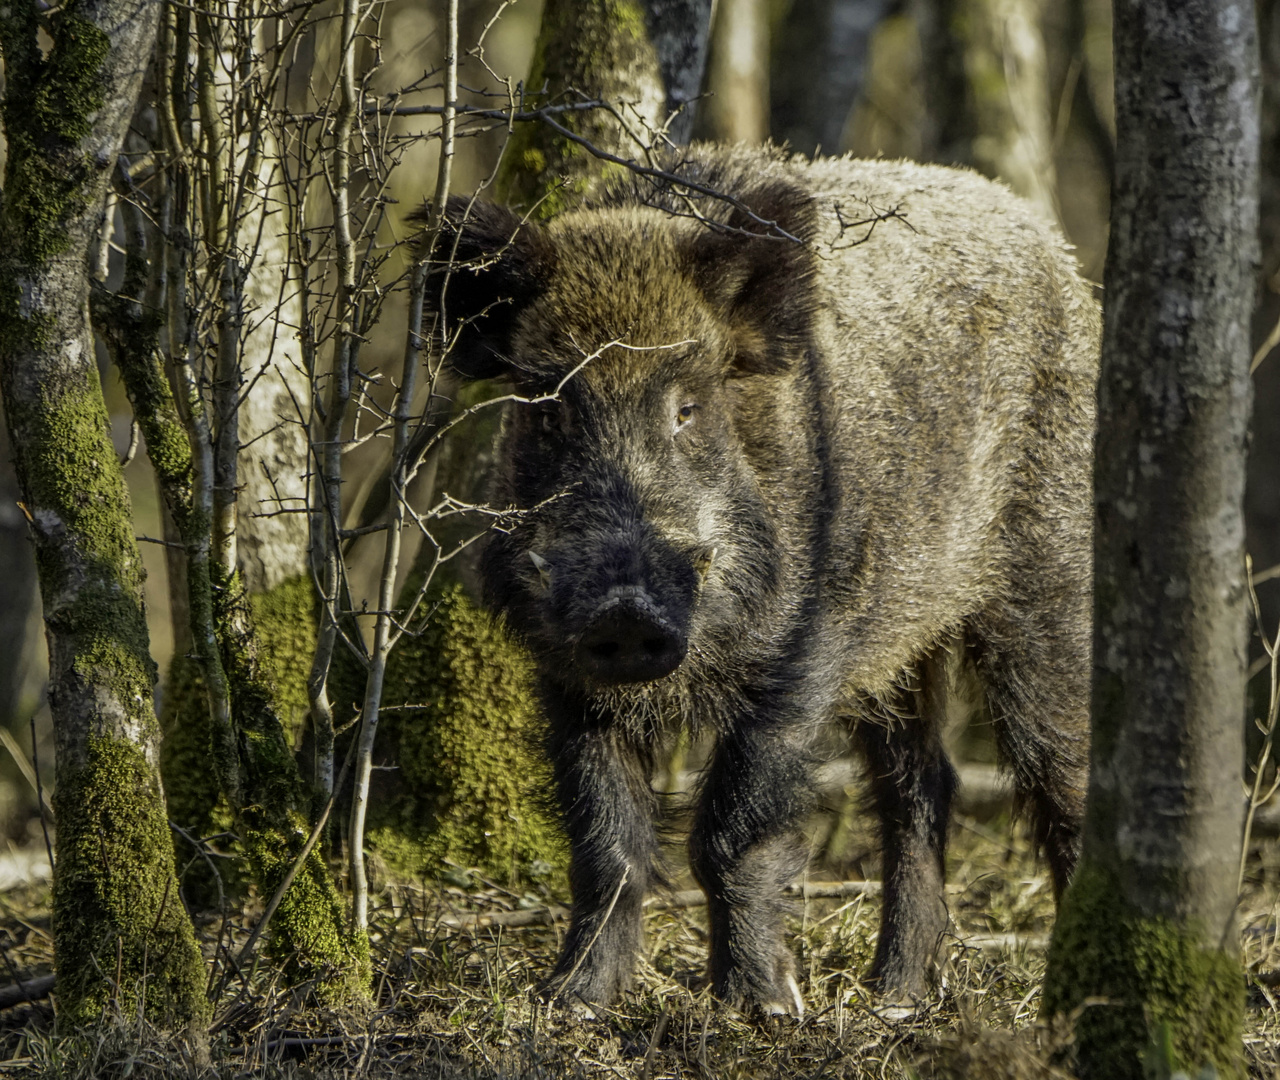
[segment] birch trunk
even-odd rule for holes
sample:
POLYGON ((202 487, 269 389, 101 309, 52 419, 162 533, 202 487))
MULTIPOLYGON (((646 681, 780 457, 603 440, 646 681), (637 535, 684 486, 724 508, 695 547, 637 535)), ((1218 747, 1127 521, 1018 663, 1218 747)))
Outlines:
POLYGON ((1062 907, 1050 950, 1043 1011, 1050 1016, 1081 1008, 1074 1043, 1081 1077, 1141 1077, 1154 1056, 1194 1074, 1207 1064, 1232 1077, 1241 1073, 1243 986, 1234 915, 1241 823, 1239 779, 1246 634, 1242 509, 1249 402, 1249 318, 1254 290, 1258 164, 1257 61, 1251 0, 1121 0, 1115 5, 1116 165, 1095 470, 1097 509, 1092 763, 1082 860, 1062 907))
POLYGON ((151 1016, 199 1029, 207 1021, 203 963, 178 892, 158 766, 159 730, 153 710, 154 664, 150 656, 142 593, 142 573, 122 471, 110 439, 89 319, 89 252, 98 229, 107 184, 142 82, 161 7, 155 0, 76 0, 52 14, 52 50, 41 56, 35 3, 0 7, 0 37, 7 77, 3 117, 9 147, 0 220, 0 380, 25 509, 35 543, 50 662, 50 699, 55 729, 58 827, 53 921, 61 1012, 73 1022, 96 1019, 113 996, 128 1014, 144 1005, 151 1016))

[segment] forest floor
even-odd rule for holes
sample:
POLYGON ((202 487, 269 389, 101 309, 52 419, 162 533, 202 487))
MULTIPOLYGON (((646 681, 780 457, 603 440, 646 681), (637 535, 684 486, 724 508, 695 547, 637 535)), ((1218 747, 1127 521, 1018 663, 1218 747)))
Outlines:
MULTIPOLYGON (((1047 876, 1031 855, 1026 835, 1001 823, 959 818, 953 829, 949 871, 952 922, 936 991, 915 1016, 884 1016, 859 981, 873 953, 880 905, 874 895, 796 901, 791 929, 808 1012, 803 1022, 752 1023, 715 1004, 701 983, 706 941, 705 909, 671 906, 658 896, 647 914, 647 944, 634 989, 620 1005, 586 1021, 538 1003, 537 986, 551 967, 564 923, 458 929, 459 923, 556 899, 521 895, 459 871, 452 882, 381 889, 373 937, 376 1005, 349 1011, 308 1010, 274 984, 268 965, 225 990, 216 1004, 209 1066, 197 1068, 187 1047, 118 1021, 84 1034, 55 1034, 49 1001, 0 1011, 0 1074, 63 1080, 122 1077, 265 1078, 425 1077, 512 1080, 592 1076, 631 1080, 771 1078, 903 1078, 1044 1080, 1069 1076, 1070 1031, 1048 1031, 1037 1019, 1053 902, 1047 876)), ((1243 952, 1250 973, 1245 1049, 1251 1078, 1280 1079, 1280 839, 1254 843, 1241 912, 1243 952)), ((0 942, 9 977, 32 979, 52 969, 47 887, 37 885, 0 892, 0 942)), ((261 909, 250 903, 230 921, 234 937, 243 941, 261 909)), ((222 919, 197 919, 210 956, 222 919)))

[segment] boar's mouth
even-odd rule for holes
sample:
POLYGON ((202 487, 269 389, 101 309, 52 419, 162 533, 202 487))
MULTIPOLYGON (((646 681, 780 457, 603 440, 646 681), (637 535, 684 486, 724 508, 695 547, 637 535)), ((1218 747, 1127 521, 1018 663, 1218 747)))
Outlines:
POLYGON ((649 682, 665 677, 677 669, 684 660, 688 646, 687 636, 666 619, 643 588, 625 587, 614 589, 592 614, 579 638, 574 651, 575 662, 591 681, 604 686, 649 682))

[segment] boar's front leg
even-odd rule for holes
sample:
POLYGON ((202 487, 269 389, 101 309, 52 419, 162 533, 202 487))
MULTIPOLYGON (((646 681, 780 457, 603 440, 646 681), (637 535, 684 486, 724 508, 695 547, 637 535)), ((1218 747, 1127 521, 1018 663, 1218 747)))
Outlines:
POLYGON ((658 847, 654 823, 655 798, 649 782, 647 756, 624 739, 621 733, 601 718, 553 706, 551 712, 551 752, 559 798, 570 845, 571 922, 564 949, 547 986, 550 998, 564 1003, 609 1004, 628 986, 642 935, 642 903, 654 873, 658 847))
POLYGON ((709 973, 714 993, 731 1005, 768 1014, 803 1016, 803 1002, 795 977, 794 960, 783 938, 784 888, 802 871, 806 856, 795 826, 810 806, 810 761, 796 727, 747 723, 722 738, 706 774, 698 813, 690 839, 691 866, 708 899, 710 930, 709 973))

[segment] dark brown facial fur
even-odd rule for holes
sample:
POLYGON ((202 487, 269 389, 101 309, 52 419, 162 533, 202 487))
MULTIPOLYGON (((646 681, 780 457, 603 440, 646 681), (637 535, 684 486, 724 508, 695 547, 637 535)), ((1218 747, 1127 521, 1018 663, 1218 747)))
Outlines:
POLYGON ((717 735, 690 841, 691 865, 710 902, 710 980, 725 1000, 772 1014, 804 1008, 782 929, 781 889, 804 865, 795 827, 810 807, 815 733, 834 716, 850 724, 864 749, 883 836, 885 913, 871 978, 892 1001, 920 997, 946 920, 942 863, 954 774, 939 739, 950 669, 963 658, 979 673, 1001 746, 1061 892, 1075 862, 1087 751, 1091 524, 1090 458, 1099 315, 1059 237, 1006 190, 966 172, 899 163, 789 160, 764 151, 699 149, 679 165, 735 202, 700 202, 700 222, 672 192, 621 185, 599 202, 537 227, 496 206, 451 200, 446 237, 462 265, 431 280, 447 325, 458 336, 451 360, 465 376, 506 378, 536 403, 511 409, 500 440, 492 501, 530 511, 512 532, 493 536, 481 560, 488 600, 527 641, 538 661, 558 790, 572 849, 573 922, 552 982, 562 997, 606 1004, 626 986, 640 938, 641 901, 654 879, 657 847, 650 775, 654 751, 683 724, 717 735), (868 205, 899 207, 904 216, 851 235, 841 226, 868 205))

